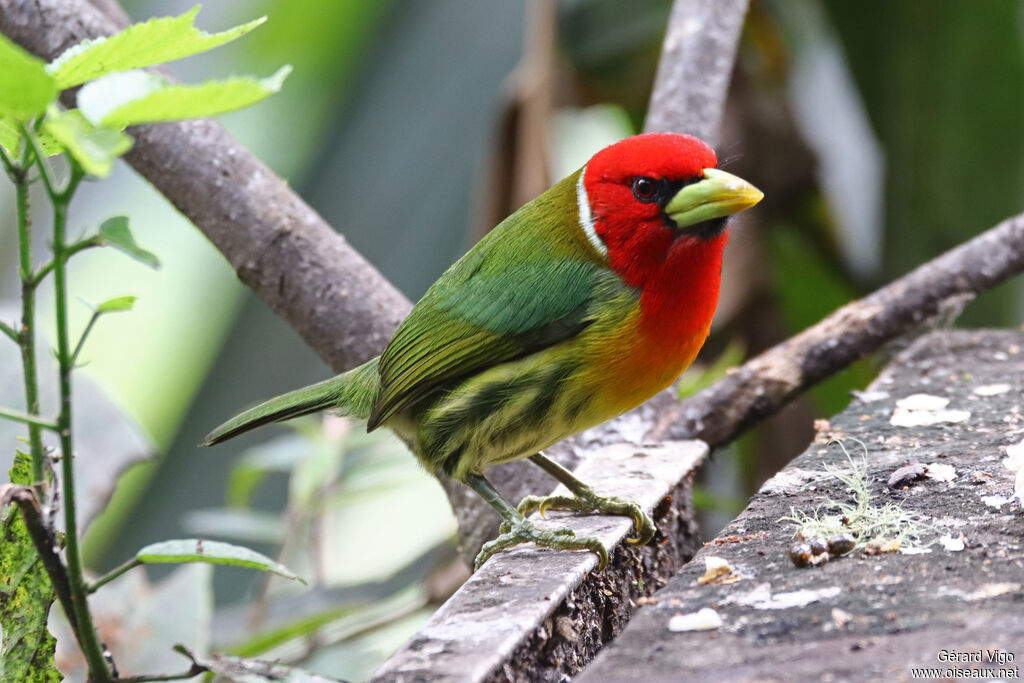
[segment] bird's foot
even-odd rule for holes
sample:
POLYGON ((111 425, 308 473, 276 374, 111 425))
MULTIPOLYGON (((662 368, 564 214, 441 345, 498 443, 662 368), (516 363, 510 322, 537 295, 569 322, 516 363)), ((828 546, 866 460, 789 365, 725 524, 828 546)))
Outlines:
POLYGON ((654 536, 657 529, 651 517, 636 502, 615 496, 601 496, 588 486, 583 486, 571 496, 556 495, 543 497, 535 496, 526 496, 519 504, 518 511, 525 516, 537 510, 543 518, 547 510, 568 510, 580 512, 593 512, 598 514, 626 516, 632 518, 637 535, 626 539, 630 545, 646 545, 654 536))
POLYGON ((539 546, 562 550, 587 550, 595 553, 599 559, 598 571, 603 571, 608 562, 608 552, 599 539, 592 537, 577 537, 572 529, 565 528, 549 530, 544 529, 525 519, 510 522, 506 521, 500 527, 500 536, 484 544, 474 563, 474 571, 479 569, 495 553, 522 543, 532 542, 539 546))

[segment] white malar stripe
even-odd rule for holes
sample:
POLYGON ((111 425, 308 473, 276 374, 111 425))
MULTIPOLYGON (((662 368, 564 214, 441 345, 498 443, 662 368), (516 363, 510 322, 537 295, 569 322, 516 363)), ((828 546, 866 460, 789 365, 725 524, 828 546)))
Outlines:
POLYGON ((588 194, 584 185, 584 178, 586 170, 586 165, 580 172, 577 184, 577 197, 579 220, 579 224, 590 243, 594 248, 603 258, 607 258, 607 248, 596 232, 593 218, 591 212, 588 194))

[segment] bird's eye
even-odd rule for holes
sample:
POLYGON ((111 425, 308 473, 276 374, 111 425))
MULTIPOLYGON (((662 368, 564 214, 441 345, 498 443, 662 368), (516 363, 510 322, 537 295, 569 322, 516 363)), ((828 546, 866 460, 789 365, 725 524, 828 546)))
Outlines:
POLYGON ((657 191, 657 184, 654 179, 647 177, 636 177, 632 183, 632 192, 637 199, 642 202, 649 202, 654 201, 657 191))

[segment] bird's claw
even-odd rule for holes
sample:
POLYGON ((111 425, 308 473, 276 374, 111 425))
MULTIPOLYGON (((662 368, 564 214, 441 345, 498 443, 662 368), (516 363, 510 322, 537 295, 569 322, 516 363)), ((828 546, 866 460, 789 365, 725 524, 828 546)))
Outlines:
POLYGON ((635 502, 615 496, 600 496, 591 487, 585 487, 572 496, 557 495, 544 497, 530 496, 523 498, 518 507, 518 511, 525 516, 537 511, 543 518, 547 510, 565 510, 581 512, 593 512, 601 514, 626 516, 632 519, 637 534, 626 539, 630 545, 645 545, 654 537, 657 529, 651 517, 635 502))
POLYGON ((567 528, 551 529, 544 529, 524 519, 516 522, 504 522, 500 528, 501 533, 497 538, 484 544, 474 562, 474 571, 478 570, 490 557, 498 552, 522 543, 532 542, 539 546, 562 550, 587 550, 595 553, 599 560, 598 571, 603 571, 609 560, 608 552, 599 539, 592 537, 577 537, 572 529, 567 528))

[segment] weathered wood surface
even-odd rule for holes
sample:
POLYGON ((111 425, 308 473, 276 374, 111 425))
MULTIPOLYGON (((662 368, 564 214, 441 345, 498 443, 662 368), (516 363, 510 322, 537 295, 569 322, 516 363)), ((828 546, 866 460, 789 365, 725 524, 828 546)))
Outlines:
POLYGON ((1018 331, 947 331, 927 334, 896 358, 886 371, 826 429, 835 437, 860 439, 867 445, 871 490, 877 501, 902 501, 904 509, 922 515, 943 534, 964 541, 964 549, 955 553, 936 543, 922 554, 851 555, 814 568, 796 569, 786 555, 796 527, 779 520, 794 508, 810 512, 829 498, 841 501, 851 498, 844 486, 822 470, 826 462, 837 468, 846 462, 838 447, 827 448, 821 439, 761 488, 747 509, 655 596, 656 604, 641 607, 625 631, 576 680, 587 682, 684 680, 689 681, 890 681, 911 680, 913 668, 940 668, 937 678, 972 676, 945 669, 1012 669, 1004 677, 1020 677, 1024 652, 1024 512, 1019 501, 1012 501, 1014 474, 1002 464, 1008 446, 1024 440, 1024 335, 1018 331), (896 401, 917 392, 950 398, 949 409, 971 412, 965 422, 906 427, 890 424, 896 401), (886 482, 895 470, 910 463, 937 463, 955 467, 955 478, 947 482, 925 477, 890 490, 886 482), (670 632, 670 619, 709 607, 717 611, 723 625, 708 631, 670 632), (731 562, 739 580, 724 585, 698 585, 708 555, 731 562), (950 657, 981 658, 981 662, 950 662, 950 657))
MULTIPOLYGON (((602 493, 630 497, 652 512, 660 531, 650 545, 640 548, 624 545, 623 540, 632 529, 632 521, 622 517, 582 516, 549 511, 546 522, 556 526, 571 526, 578 535, 598 536, 611 551, 610 567, 600 574, 594 572, 597 560, 593 553, 548 550, 526 545, 495 555, 446 602, 420 631, 381 667, 374 681, 561 681, 589 662, 604 643, 619 634, 636 608, 636 600, 662 586, 696 550, 697 540, 692 511, 691 486, 694 470, 709 452, 703 442, 691 441, 646 445, 620 443, 597 450, 577 469, 578 476, 602 493)), ((569 493, 559 486, 556 493, 569 493)))

